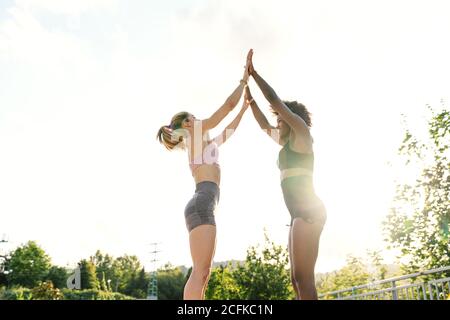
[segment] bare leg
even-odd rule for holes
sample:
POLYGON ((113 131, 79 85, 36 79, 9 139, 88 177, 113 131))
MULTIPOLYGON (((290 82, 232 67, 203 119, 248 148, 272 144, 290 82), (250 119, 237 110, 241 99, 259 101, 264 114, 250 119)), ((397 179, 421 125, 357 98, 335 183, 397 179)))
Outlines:
POLYGON ((301 218, 296 218, 293 223, 291 236, 292 240, 291 247, 294 278, 300 293, 300 299, 305 300, 318 300, 315 284, 314 270, 318 254, 320 236, 323 228, 323 224, 319 222, 311 223, 306 222, 301 218))
MULTIPOLYGON (((206 280, 202 290, 202 297, 204 297, 208 286, 209 278, 210 280, 210 275, 211 273, 209 272, 206 280)), ((215 254, 216 244, 216 235, 214 235, 214 243, 213 252, 212 254, 210 266, 212 265, 212 262, 215 254)), ((211 267, 210 268, 211 270, 211 267)))
POLYGON ((213 258, 215 250, 216 238, 216 227, 212 225, 200 225, 191 231, 189 235, 190 247, 193 264, 192 271, 184 289, 184 300, 200 300, 204 299, 204 293, 209 277, 213 258))
POLYGON ((292 248, 292 227, 291 225, 289 231, 288 247, 290 266, 290 275, 293 288, 295 295, 295 299, 298 300, 300 299, 300 296, 296 281, 295 282, 294 273, 294 269, 292 261, 293 261, 292 248))

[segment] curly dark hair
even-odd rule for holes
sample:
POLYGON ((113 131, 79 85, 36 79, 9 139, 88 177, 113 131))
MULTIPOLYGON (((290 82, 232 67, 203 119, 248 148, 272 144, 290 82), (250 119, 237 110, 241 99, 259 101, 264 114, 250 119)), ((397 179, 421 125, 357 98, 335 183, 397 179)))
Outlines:
MULTIPOLYGON (((311 114, 303 104, 296 101, 284 101, 283 99, 283 103, 294 113, 299 116, 304 120, 308 127, 312 127, 311 114)), ((278 113, 272 109, 272 113, 273 113, 278 116, 278 113)))

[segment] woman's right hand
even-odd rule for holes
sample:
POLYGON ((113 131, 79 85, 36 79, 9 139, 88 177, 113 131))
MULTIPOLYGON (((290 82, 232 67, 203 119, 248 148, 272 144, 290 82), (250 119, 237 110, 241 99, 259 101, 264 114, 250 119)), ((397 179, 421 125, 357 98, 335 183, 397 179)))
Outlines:
POLYGON ((247 61, 246 65, 248 72, 249 75, 252 75, 255 70, 254 69, 253 63, 252 60, 253 53, 253 49, 250 49, 247 56, 247 61))
POLYGON ((250 74, 251 76, 250 67, 251 63, 252 65, 251 59, 252 53, 253 55, 253 51, 251 48, 250 51, 248 53, 246 61, 246 64, 244 68, 245 69, 244 72, 243 79, 246 83, 248 81, 250 74))
POLYGON ((248 67, 247 65, 243 68, 245 69, 244 72, 243 76, 241 81, 244 81, 246 86, 250 75, 248 71, 248 67))

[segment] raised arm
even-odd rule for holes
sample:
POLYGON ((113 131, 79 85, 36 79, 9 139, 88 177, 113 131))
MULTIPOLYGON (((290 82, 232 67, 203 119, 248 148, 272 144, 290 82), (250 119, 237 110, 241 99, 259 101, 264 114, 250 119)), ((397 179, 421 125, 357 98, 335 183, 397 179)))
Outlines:
POLYGON ((309 131, 308 127, 302 118, 297 115, 290 110, 283 102, 278 96, 275 91, 254 69, 252 61, 252 55, 254 51, 250 50, 249 55, 249 73, 254 79, 261 91, 270 104, 273 110, 277 112, 284 121, 295 131, 303 133, 308 133, 309 131))
POLYGON ((251 109, 255 119, 259 125, 262 130, 266 133, 277 143, 281 145, 283 145, 283 143, 280 139, 279 130, 275 127, 271 125, 264 114, 258 106, 256 102, 253 98, 250 91, 248 85, 245 89, 245 98, 249 103, 251 107, 251 109))
POLYGON ((227 116, 229 112, 231 112, 238 103, 242 95, 244 88, 247 84, 249 76, 248 69, 248 65, 250 52, 247 57, 247 63, 244 68, 244 73, 239 85, 226 100, 224 104, 215 112, 214 112, 212 116, 202 121, 202 128, 204 131, 209 130, 215 127, 227 116))
POLYGON ((243 115, 248 108, 249 104, 247 100, 245 98, 241 109, 235 118, 223 131, 223 132, 213 139, 219 146, 223 144, 233 135, 237 128, 238 127, 243 115))
POLYGON ((253 114, 255 118, 261 129, 266 130, 272 129, 276 128, 274 127, 269 123, 267 119, 258 106, 256 102, 253 98, 250 91, 248 85, 245 89, 245 99, 249 101, 252 111, 253 114))
POLYGON ((202 129, 206 131, 214 128, 232 111, 239 101, 242 95, 244 87, 247 83, 243 80, 241 80, 239 85, 233 92, 226 100, 225 103, 208 118, 202 121, 202 129))

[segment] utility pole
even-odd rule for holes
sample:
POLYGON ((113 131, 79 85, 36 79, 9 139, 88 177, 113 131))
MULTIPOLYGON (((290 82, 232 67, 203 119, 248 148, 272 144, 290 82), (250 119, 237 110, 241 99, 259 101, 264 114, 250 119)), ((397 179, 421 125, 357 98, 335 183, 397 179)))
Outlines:
POLYGON ((159 261, 157 258, 157 254, 162 251, 157 250, 157 247, 159 243, 152 243, 149 245, 153 246, 153 250, 149 253, 153 255, 151 260, 152 264, 152 269, 153 269, 150 273, 150 277, 148 290, 148 294, 147 299, 150 300, 158 300, 158 296, 157 275, 157 262, 159 261))
POLYGON ((6 235, 7 234, 3 234, 2 239, 1 238, 0 243, 7 243, 8 241, 6 235))
MULTIPOLYGON (((8 242, 7 238, 5 234, 3 234, 1 241, 0 239, 0 244, 7 243, 8 243, 8 242)), ((8 258, 8 257, 5 253, 5 255, 1 253, 1 250, 0 252, 0 259, 3 259, 5 262, 8 258)), ((4 273, 4 265, 0 265, 0 272, 4 273)))

